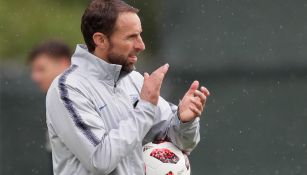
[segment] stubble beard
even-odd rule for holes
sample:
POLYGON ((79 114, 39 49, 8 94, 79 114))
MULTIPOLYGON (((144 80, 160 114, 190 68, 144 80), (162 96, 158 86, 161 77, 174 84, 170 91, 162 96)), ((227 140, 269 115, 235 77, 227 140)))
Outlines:
POLYGON ((109 51, 107 57, 110 63, 113 64, 117 64, 122 66, 121 72, 122 71, 124 71, 129 73, 130 72, 134 70, 134 64, 129 64, 128 60, 128 56, 123 55, 119 54, 116 53, 111 50, 113 50, 113 46, 111 43, 110 46, 109 51))
POLYGON ((114 53, 115 52, 111 52, 108 54, 108 58, 110 62, 110 63, 120 65, 122 66, 122 69, 120 70, 127 72, 132 72, 130 71, 134 70, 134 66, 133 64, 129 64, 128 62, 128 58, 126 56, 114 53))

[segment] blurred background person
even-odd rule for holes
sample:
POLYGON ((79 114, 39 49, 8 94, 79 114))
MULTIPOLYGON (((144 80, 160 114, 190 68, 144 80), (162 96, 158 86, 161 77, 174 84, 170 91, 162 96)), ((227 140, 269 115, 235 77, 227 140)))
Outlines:
MULTIPOLYGON (((28 58, 28 62, 31 68, 31 78, 40 89, 40 90, 46 94, 54 78, 64 71, 64 70, 70 66, 71 58, 71 51, 68 45, 63 42, 59 40, 50 40, 40 44, 33 48, 28 58)), ((46 141, 45 148, 49 155, 50 161, 50 175, 53 172, 52 167, 52 160, 51 149, 48 134, 46 131, 46 141)))
POLYGON ((31 67, 31 78, 44 93, 46 93, 54 78, 61 73, 70 66, 71 52, 70 47, 63 42, 56 40, 50 40, 39 45, 34 48, 30 54, 28 61, 31 67))

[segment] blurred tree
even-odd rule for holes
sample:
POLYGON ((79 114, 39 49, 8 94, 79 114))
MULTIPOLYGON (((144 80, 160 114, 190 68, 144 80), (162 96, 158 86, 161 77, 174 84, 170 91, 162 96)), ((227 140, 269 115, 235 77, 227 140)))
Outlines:
POLYGON ((69 5, 58 0, 57 1, 35 0, 30 0, 25 3, 15 0, 9 1, 0 1, 0 9, 1 13, 0 20, 2 22, 0 26, 0 60, 4 59, 15 58, 23 60, 30 49, 33 46, 42 41, 51 38, 60 38, 72 46, 78 42, 82 42, 82 37, 79 28, 80 18, 86 4, 86 1, 75 1, 69 5))
MULTIPOLYGON (((58 38, 68 43, 73 48, 78 43, 83 43, 83 39, 80 30, 80 20, 84 10, 90 0, 85 1, 83 0, 67 0, 63 1, 59 0, 50 1, 44 0, 29 0, 23 3, 20 1, 14 0, 6 1, 5 0, 0 2, 0 11, 2 15, 0 17, 1 24, 0 25, 0 60, 7 60, 13 58, 20 61, 24 61, 29 51, 36 44, 51 38, 58 38)), ((135 1, 129 0, 128 3, 140 9, 141 9, 140 15, 143 21, 144 39, 148 47, 147 52, 152 52, 156 51, 158 38, 155 33, 157 32, 157 28, 156 24, 158 20, 158 16, 155 9, 158 5, 158 1, 135 1)))

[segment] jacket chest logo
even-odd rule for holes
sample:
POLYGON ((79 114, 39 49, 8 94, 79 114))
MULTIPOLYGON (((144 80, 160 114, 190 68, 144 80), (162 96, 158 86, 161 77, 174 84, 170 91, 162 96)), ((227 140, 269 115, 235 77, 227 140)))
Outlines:
POLYGON ((137 94, 131 94, 129 95, 131 103, 133 104, 137 103, 137 102, 139 99, 139 95, 137 94))

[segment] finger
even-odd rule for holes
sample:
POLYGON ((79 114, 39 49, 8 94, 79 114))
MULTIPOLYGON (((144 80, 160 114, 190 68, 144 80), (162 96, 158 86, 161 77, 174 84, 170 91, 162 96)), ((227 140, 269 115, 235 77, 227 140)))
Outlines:
POLYGON ((160 79, 163 80, 169 68, 169 64, 164 64, 166 65, 162 66, 160 74, 160 79))
POLYGON ((169 64, 167 63, 163 66, 162 70, 164 74, 166 74, 168 70, 169 66, 169 64))
POLYGON ((205 95, 205 94, 198 90, 195 90, 194 95, 194 96, 199 98, 202 104, 204 104, 207 98, 205 95))
POLYGON ((210 92, 209 91, 206 87, 203 86, 200 88, 201 92, 205 94, 205 96, 208 96, 206 97, 210 96, 210 92))
POLYGON ((204 108, 203 104, 198 97, 196 98, 192 98, 191 101, 193 105, 194 103, 194 105, 198 110, 203 111, 203 106, 204 108))
POLYGON ((144 83, 147 79, 148 81, 149 75, 146 71, 144 74, 144 83))
POLYGON ((145 79, 149 77, 149 75, 146 71, 144 74, 144 77, 145 79))
POLYGON ((191 85, 187 93, 186 94, 188 95, 192 95, 195 91, 196 90, 197 90, 199 86, 199 83, 196 79, 191 85))
POLYGON ((166 74, 168 70, 169 66, 169 64, 164 64, 164 65, 156 69, 152 74, 162 74, 160 73, 165 74, 166 74))
POLYGON ((153 79, 155 79, 155 81, 158 81, 156 82, 162 84, 162 82, 168 70, 169 66, 170 65, 166 64, 162 66, 157 69, 150 75, 152 78, 153 79))
POLYGON ((197 116, 200 116, 201 115, 201 111, 199 110, 194 106, 191 106, 189 107, 192 112, 197 116))

